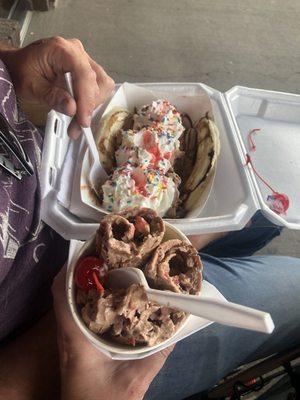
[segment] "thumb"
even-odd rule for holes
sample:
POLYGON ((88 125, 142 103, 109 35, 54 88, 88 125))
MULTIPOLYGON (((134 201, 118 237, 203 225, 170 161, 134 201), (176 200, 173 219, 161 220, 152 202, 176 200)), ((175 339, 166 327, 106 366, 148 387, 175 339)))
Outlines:
POLYGON ((76 113, 76 102, 66 90, 60 87, 51 85, 49 83, 42 92, 43 94, 41 101, 51 108, 59 112, 69 116, 74 116, 76 113))

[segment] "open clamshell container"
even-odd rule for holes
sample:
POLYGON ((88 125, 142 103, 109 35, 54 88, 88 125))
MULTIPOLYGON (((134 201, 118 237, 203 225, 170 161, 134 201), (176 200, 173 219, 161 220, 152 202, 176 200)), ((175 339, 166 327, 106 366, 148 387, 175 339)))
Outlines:
MULTIPOLYGON (((242 229, 251 217, 259 210, 273 223, 295 229, 300 229, 300 204, 299 200, 300 180, 300 95, 283 93, 240 87, 235 87, 224 94, 214 89, 199 83, 158 83, 140 85, 156 91, 174 92, 175 95, 198 94, 205 90, 211 101, 214 118, 220 133, 221 150, 217 166, 216 174, 210 194, 205 206, 196 218, 172 220, 172 224, 186 235, 192 234, 242 229), (258 179, 251 164, 247 162, 247 153, 251 155, 253 166, 277 192, 286 194, 289 199, 289 207, 285 214, 279 215, 270 209, 267 199, 271 193, 269 188, 258 179), (261 129, 253 136, 256 146, 256 151, 250 151, 249 142, 249 132, 253 129, 261 129)), ((66 239, 71 240, 68 265, 71 266, 83 244, 80 240, 86 240, 97 230, 101 216, 97 211, 82 202, 80 191, 81 168, 86 151, 86 145, 83 137, 76 141, 70 141, 67 135, 67 127, 71 119, 52 110, 48 117, 46 128, 41 173, 42 197, 42 219, 66 239)), ((126 360, 146 357, 206 327, 212 322, 191 315, 188 324, 168 341, 155 349, 141 354, 123 354, 101 349, 111 358, 126 360)), ((201 294, 217 298, 223 298, 222 294, 208 282, 204 282, 201 294)), ((95 111, 93 124, 98 124, 106 105, 95 111)))
MULTIPOLYGON (((193 95, 197 96, 205 90, 211 101, 214 119, 220 134, 221 151, 218 159, 216 175, 206 204, 198 216, 193 218, 174 219, 170 222, 185 234, 191 234, 237 230, 242 229, 257 210, 261 210, 268 219, 276 224, 294 229, 300 229, 300 204, 299 200, 300 184, 300 95, 240 87, 235 87, 224 94, 208 86, 198 83, 157 83, 139 85, 163 93, 173 93, 177 96, 193 95), (252 165, 276 191, 289 197, 289 207, 285 213, 280 215, 272 211, 267 200, 272 193, 268 187, 260 181, 254 173, 252 165), (253 136, 256 146, 256 151, 251 151, 249 144, 249 132, 253 129, 261 129, 253 136), (251 155, 252 164, 247 163, 247 154, 251 155)), ((41 174, 42 194, 42 219, 65 238, 83 240, 89 237, 96 231, 101 214, 84 203, 81 198, 80 188, 81 168, 86 151, 86 147, 84 137, 72 143, 67 136, 67 128, 70 118, 51 110, 48 117, 45 136, 41 174)), ((106 105, 95 111, 92 127, 97 125, 106 105)))

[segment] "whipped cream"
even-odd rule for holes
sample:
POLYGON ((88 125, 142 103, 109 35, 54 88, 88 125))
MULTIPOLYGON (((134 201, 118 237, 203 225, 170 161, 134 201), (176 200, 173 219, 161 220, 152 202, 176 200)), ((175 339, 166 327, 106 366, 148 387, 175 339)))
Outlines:
POLYGON ((122 142, 115 154, 116 161, 118 166, 123 166, 128 163, 143 168, 156 168, 165 173, 172 167, 171 160, 173 161, 175 151, 179 149, 179 141, 166 131, 162 131, 146 128, 136 131, 130 130, 122 132, 122 142))
POLYGON ((180 113, 177 110, 169 101, 165 100, 156 100, 158 101, 153 101, 150 105, 146 105, 137 110, 136 114, 134 116, 134 123, 133 130, 141 129, 143 127, 147 127, 152 126, 162 130, 167 130, 169 134, 171 134, 178 139, 184 130, 180 113))
POLYGON ((103 207, 110 212, 117 212, 125 208, 137 206, 142 207, 148 207, 155 210, 162 217, 179 198, 178 186, 181 180, 173 171, 172 167, 174 160, 180 153, 180 147, 179 138, 184 130, 180 113, 166 100, 158 100, 137 110, 134 119, 133 129, 121 131, 121 143, 115 153, 117 167, 111 177, 102 185, 103 197, 103 207))
POLYGON ((165 214, 173 204, 178 192, 177 185, 172 178, 162 173, 157 169, 151 169, 138 167, 134 167, 128 163, 123 167, 116 168, 110 179, 105 182, 102 186, 103 194, 103 207, 109 212, 117 212, 125 208, 137 206, 142 207, 147 207, 155 210, 161 217, 165 214))

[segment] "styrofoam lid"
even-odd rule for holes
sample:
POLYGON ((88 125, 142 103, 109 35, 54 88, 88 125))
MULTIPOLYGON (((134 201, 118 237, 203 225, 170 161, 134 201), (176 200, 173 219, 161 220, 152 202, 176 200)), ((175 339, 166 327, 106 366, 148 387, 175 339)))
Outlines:
POLYGON ((249 168, 261 209, 271 222, 295 229, 300 229, 300 203, 299 199, 300 185, 300 95, 276 92, 240 87, 233 87, 225 96, 240 140, 242 152, 241 156, 246 163, 246 153, 250 156, 253 167, 249 164, 244 168, 249 168), (271 209, 270 201, 271 189, 259 179, 257 173, 263 177, 275 192, 287 195, 289 200, 289 206, 286 212, 278 214, 271 209), (254 151, 250 143, 249 132, 254 129, 260 129, 251 135, 256 148, 254 151), (255 174, 253 166, 257 172, 255 174))

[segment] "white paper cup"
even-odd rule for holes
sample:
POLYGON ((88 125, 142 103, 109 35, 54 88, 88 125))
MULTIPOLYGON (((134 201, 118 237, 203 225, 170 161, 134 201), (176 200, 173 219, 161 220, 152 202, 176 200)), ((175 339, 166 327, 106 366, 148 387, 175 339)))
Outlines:
MULTIPOLYGON (((67 271, 66 287, 67 293, 67 298, 73 319, 81 331, 91 344, 93 345, 101 351, 106 352, 110 352, 118 354, 129 354, 131 355, 145 353, 160 346, 172 338, 185 327, 189 320, 190 316, 188 316, 174 335, 162 342, 153 346, 140 346, 134 347, 121 344, 103 338, 90 331, 84 322, 80 314, 76 301, 76 289, 74 279, 74 274, 75 268, 79 260, 84 257, 90 255, 95 254, 95 234, 90 239, 85 242, 80 250, 74 258, 67 271)), ((166 241, 172 239, 179 239, 190 243, 187 237, 175 227, 165 221, 165 233, 163 241, 166 241)))

